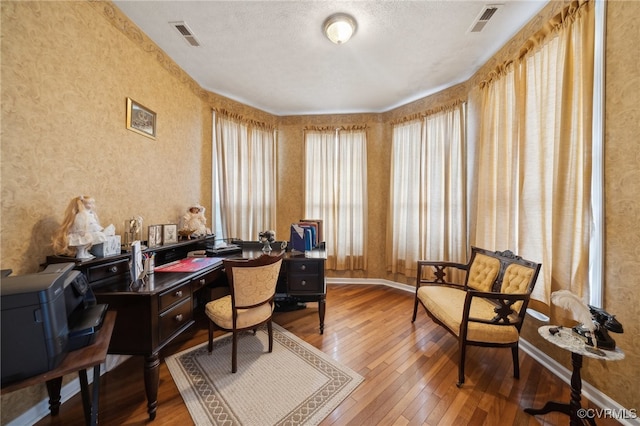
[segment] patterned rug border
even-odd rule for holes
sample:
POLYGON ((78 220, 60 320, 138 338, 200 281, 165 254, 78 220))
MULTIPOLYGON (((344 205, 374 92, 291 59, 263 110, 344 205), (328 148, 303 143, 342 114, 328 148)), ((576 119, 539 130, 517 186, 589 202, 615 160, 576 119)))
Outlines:
MULTIPOLYGON (((273 425, 298 425, 313 426, 318 424, 325 418, 356 389, 364 379, 358 373, 336 361, 328 355, 299 338, 289 331, 274 323, 274 355, 278 344, 326 378, 326 382, 305 399, 292 410, 282 414, 281 420, 273 425)), ((199 356, 207 354, 207 343, 205 342, 167 357, 165 361, 174 380, 196 425, 215 425, 219 424, 248 426, 253 425, 265 426, 263 422, 250 422, 243 425, 239 417, 226 399, 224 394, 209 377, 204 366, 198 360, 199 356)), ((214 353, 216 348, 231 344, 231 333, 219 337, 214 340, 214 353)), ((257 332, 267 334, 265 326, 257 332)), ((251 334, 240 335, 239 340, 250 335, 251 334)), ((230 358, 228 364, 230 374, 230 358)))

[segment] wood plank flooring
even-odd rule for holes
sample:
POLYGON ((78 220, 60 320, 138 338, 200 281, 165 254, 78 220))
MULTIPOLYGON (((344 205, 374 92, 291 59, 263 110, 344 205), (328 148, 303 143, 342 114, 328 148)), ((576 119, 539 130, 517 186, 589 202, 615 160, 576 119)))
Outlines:
MULTIPOLYGON (((426 425, 435 426, 468 425, 568 425, 568 416, 557 413, 531 417, 522 410, 528 407, 541 407, 548 400, 569 402, 570 388, 524 352, 520 352, 520 380, 513 379, 510 349, 474 348, 468 349, 465 386, 457 388, 457 341, 435 324, 421 310, 415 323, 411 323, 413 294, 402 290, 374 285, 329 285, 324 335, 318 333, 317 303, 309 303, 307 309, 274 314, 274 321, 296 335, 362 375, 366 380, 322 422, 320 426, 363 425, 426 425)), ((107 425, 141 425, 149 423, 142 375, 143 361, 141 357, 133 357, 102 377, 99 412, 99 423, 107 425)), ((160 366, 159 404, 156 418, 152 425, 189 425, 193 422, 164 362, 160 366)), ((36 425, 83 425, 81 397, 77 395, 61 406, 59 416, 42 418, 36 425)), ((199 318, 196 325, 182 335, 161 353, 161 358, 208 340, 206 318, 199 318)), ((596 419, 600 426, 619 425, 614 419, 596 419)), ((597 408, 583 399, 583 407, 597 408)))

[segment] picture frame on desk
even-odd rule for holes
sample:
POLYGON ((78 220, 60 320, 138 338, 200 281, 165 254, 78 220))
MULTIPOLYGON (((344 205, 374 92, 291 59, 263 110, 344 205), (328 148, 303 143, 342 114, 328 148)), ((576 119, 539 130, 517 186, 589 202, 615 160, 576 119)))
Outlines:
POLYGON ((130 98, 127 98, 126 121, 126 127, 130 130, 147 137, 156 140, 156 114, 155 112, 140 104, 130 98))
POLYGON ((164 224, 162 230, 162 245, 170 244, 178 242, 178 232, 177 228, 178 228, 177 224, 164 224))
POLYGON ((148 227, 148 239, 147 244, 148 248, 154 248, 162 245, 163 241, 163 225, 152 225, 148 227))

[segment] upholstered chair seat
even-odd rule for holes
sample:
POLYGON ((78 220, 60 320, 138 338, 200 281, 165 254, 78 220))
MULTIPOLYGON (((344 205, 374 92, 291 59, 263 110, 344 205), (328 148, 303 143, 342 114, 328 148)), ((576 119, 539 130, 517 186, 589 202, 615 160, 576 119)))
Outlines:
POLYGON ((223 263, 229 284, 230 295, 208 302, 205 307, 205 312, 209 320, 208 351, 213 352, 213 336, 216 328, 231 331, 232 335, 232 373, 237 372, 238 333, 244 330, 250 330, 256 331, 257 327, 263 324, 267 325, 269 340, 269 352, 272 352, 273 344, 272 317, 276 287, 282 262, 283 254, 278 255, 264 255, 254 259, 226 259, 223 263))

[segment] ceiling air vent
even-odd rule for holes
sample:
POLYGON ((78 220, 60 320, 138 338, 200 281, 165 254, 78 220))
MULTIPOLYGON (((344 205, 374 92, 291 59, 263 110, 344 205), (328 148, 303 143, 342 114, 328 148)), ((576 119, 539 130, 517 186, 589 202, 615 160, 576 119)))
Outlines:
POLYGON ((200 44, 195 37, 192 32, 184 22, 169 22, 179 33, 186 41, 190 45, 199 48, 200 44))
POLYGON ((487 23, 493 16, 499 8, 503 6, 502 4, 494 4, 490 5, 484 5, 483 9, 470 28, 470 32, 480 32, 484 27, 487 23))

